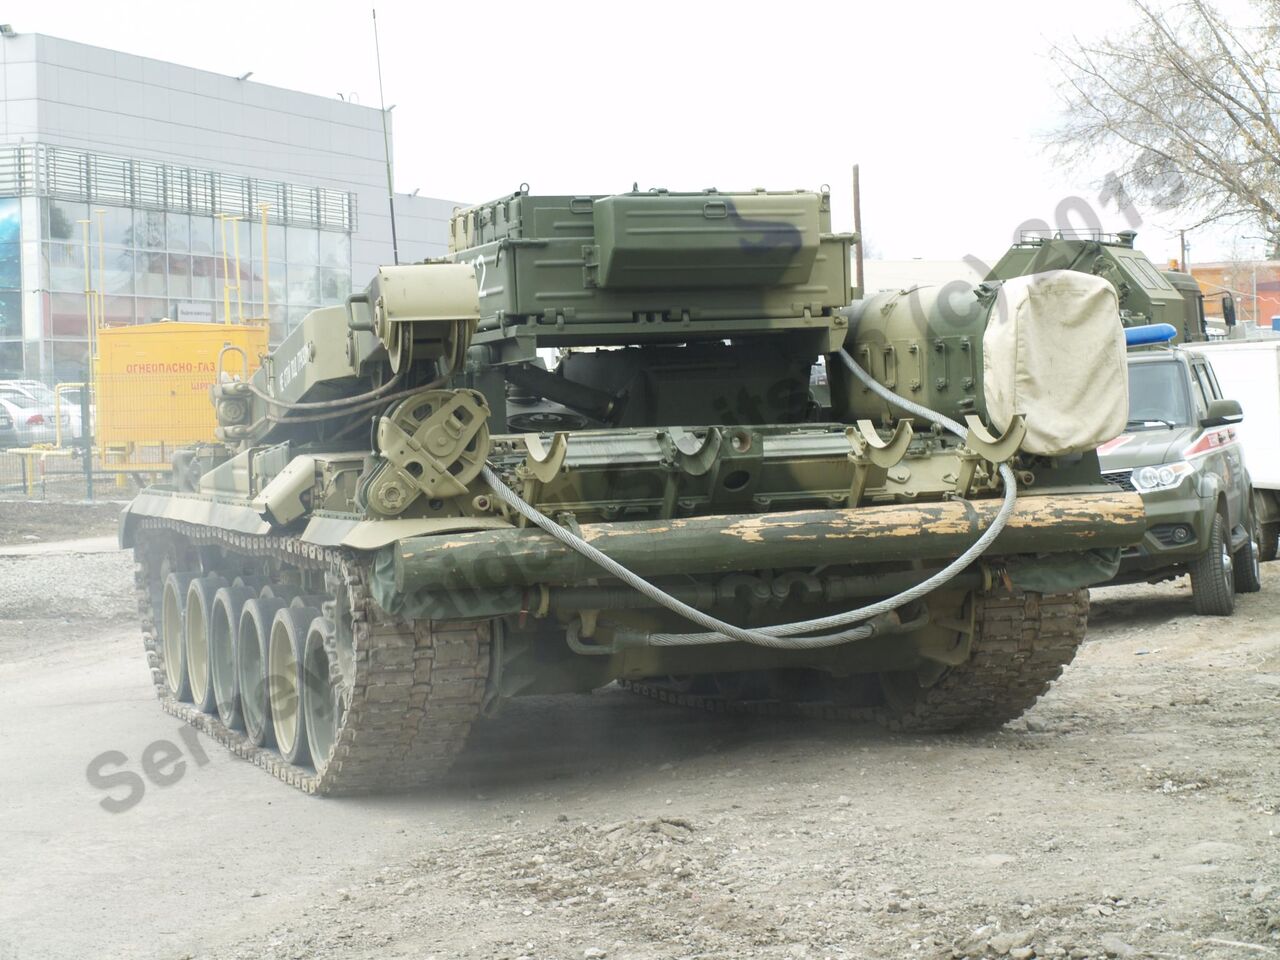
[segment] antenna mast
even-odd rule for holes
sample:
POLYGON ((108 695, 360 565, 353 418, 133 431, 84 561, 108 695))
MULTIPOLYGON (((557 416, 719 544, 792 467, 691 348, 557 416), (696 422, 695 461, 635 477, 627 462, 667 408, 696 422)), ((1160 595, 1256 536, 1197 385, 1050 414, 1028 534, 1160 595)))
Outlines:
POLYGON ((383 91, 382 75, 376 18, 376 9, 372 9, 372 14, 375 45, 375 55, 377 67, 382 125, 384 137, 384 153, 387 176, 388 200, 389 207, 394 264, 398 266, 398 246, 395 216, 392 170, 387 122, 387 113, 383 91))
POLYGON ((854 164, 852 168, 852 182, 853 226, 856 237, 855 260, 855 285, 860 299, 864 296, 864 248, 862 234, 860 196, 860 169, 858 164, 854 164))

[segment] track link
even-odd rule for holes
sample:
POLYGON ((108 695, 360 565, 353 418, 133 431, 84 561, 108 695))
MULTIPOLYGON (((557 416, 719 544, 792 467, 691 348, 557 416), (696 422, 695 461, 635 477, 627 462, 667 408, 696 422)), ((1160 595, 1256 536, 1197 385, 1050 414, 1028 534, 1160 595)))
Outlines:
POLYGON ((1022 715, 1045 693, 1075 655, 1087 632, 1088 590, 1078 590, 1069 593, 1046 595, 1031 592, 977 597, 976 632, 969 660, 948 670, 934 685, 916 690, 911 703, 886 706, 876 716, 887 728, 905 731, 939 732, 964 728, 995 728, 1022 715))
POLYGON ((627 682, 623 685, 637 694, 671 704, 708 711, 760 716, 798 716, 831 721, 864 722, 873 720, 890 729, 915 732, 941 732, 965 728, 995 728, 1021 715, 1042 696, 1074 657, 1087 631, 1088 591, 1049 595, 1022 593, 976 597, 975 632, 969 660, 948 670, 936 683, 893 696, 886 689, 886 703, 878 706, 849 706, 832 701, 734 700, 714 695, 685 692, 661 682, 627 682))
POLYGON ((414 789, 441 778, 464 743, 473 720, 479 715, 488 676, 491 627, 488 621, 406 623, 387 617, 369 597, 361 558, 349 552, 317 547, 289 537, 242 535, 177 521, 149 518, 141 524, 135 576, 147 659, 162 708, 222 743, 233 754, 258 765, 277 778, 309 794, 344 795, 414 789), (243 733, 225 727, 219 719, 171 696, 165 683, 164 656, 156 609, 165 538, 176 538, 193 547, 216 547, 250 560, 273 559, 295 567, 321 570, 336 576, 346 589, 352 624, 354 677, 344 695, 345 711, 327 762, 317 764, 319 771, 288 763, 272 750, 254 745, 243 733))

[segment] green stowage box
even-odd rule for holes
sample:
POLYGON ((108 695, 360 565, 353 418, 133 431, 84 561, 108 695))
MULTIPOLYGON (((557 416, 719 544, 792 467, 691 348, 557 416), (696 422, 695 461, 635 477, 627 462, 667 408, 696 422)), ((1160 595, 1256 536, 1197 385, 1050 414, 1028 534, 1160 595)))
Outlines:
POLYGON ((593 196, 572 196, 549 197, 515 194, 505 198, 458 211, 451 220, 449 249, 451 254, 506 239, 516 240, 529 239, 582 238, 589 243, 593 230, 593 196))
POLYGON ((593 219, 597 261, 594 280, 599 287, 624 290, 672 287, 760 287, 804 284, 812 274, 820 240, 820 194, 693 195, 638 194, 607 197, 595 202, 593 219))
POLYGON ((635 325, 645 324, 644 339, 713 334, 715 321, 755 321, 761 330, 783 327, 827 327, 834 310, 850 302, 850 236, 831 234, 829 194, 816 192, 682 193, 651 191, 600 197, 536 197, 520 194, 457 212, 451 224, 451 259, 475 264, 480 287, 481 333, 534 324, 540 338, 571 344, 591 326, 598 337, 600 324, 622 324, 632 329, 619 340, 636 335, 635 325))

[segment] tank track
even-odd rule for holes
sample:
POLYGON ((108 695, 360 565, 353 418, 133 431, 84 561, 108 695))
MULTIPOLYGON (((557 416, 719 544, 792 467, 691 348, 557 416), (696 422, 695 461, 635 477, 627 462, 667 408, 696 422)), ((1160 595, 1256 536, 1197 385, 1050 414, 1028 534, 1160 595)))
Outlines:
POLYGON ((351 552, 318 547, 291 537, 243 535, 176 521, 148 517, 141 523, 135 576, 146 656, 162 708, 223 744, 232 754, 260 766, 270 774, 308 794, 345 795, 415 789, 438 779, 447 771, 482 707, 490 660, 491 622, 400 622, 385 615, 369 597, 362 560, 351 552), (174 534, 193 546, 216 546, 249 559, 272 559, 300 568, 320 569, 339 578, 349 596, 355 671, 342 721, 328 760, 321 772, 289 763, 269 748, 256 746, 242 732, 226 728, 217 718, 171 696, 165 683, 164 654, 154 597, 163 558, 156 537, 174 534))
POLYGON ((734 700, 714 695, 686 693, 667 683, 631 680, 622 684, 637 694, 671 704, 710 711, 762 716, 798 716, 831 721, 864 722, 873 720, 890 729, 908 732, 942 732, 965 728, 995 728, 1023 714, 1045 693, 1074 657, 1087 632, 1088 590, 1080 590, 1069 593, 1049 595, 1030 593, 978 596, 975 614, 976 632, 969 661, 948 670, 933 686, 916 690, 913 702, 905 705, 848 706, 829 701, 801 702, 774 699, 734 700))

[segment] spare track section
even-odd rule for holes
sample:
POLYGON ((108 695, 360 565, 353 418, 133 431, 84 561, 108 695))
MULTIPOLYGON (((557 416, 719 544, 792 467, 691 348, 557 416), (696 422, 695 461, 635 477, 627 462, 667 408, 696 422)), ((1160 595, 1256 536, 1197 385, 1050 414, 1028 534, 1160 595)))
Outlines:
POLYGON ((1045 693, 1074 657, 1087 632, 1088 591, 1082 590, 1061 594, 1018 593, 977 597, 974 638, 969 660, 948 670, 932 686, 914 687, 897 676, 883 678, 884 703, 876 706, 850 706, 831 701, 797 701, 776 699, 736 700, 712 694, 688 693, 662 682, 628 682, 623 685, 635 693, 671 704, 717 712, 767 716, 800 716, 832 721, 863 722, 873 719, 887 728, 907 732, 942 732, 961 729, 995 728, 1022 715, 1045 693))
POLYGON ((345 551, 320 548, 289 537, 242 535, 175 521, 150 518, 143 522, 135 552, 138 596, 147 660, 162 708, 222 743, 233 754, 256 764, 279 779, 309 794, 344 795, 414 789, 441 778, 463 745, 473 721, 480 713, 488 673, 491 624, 487 621, 437 623, 426 621, 407 623, 389 618, 368 598, 363 558, 345 551), (256 746, 241 732, 226 728, 219 719, 171 696, 165 683, 163 652, 156 606, 166 541, 213 548, 251 560, 275 560, 292 567, 325 570, 341 579, 349 599, 354 651, 354 680, 347 691, 346 708, 328 759, 317 770, 288 763, 270 748, 256 746))

